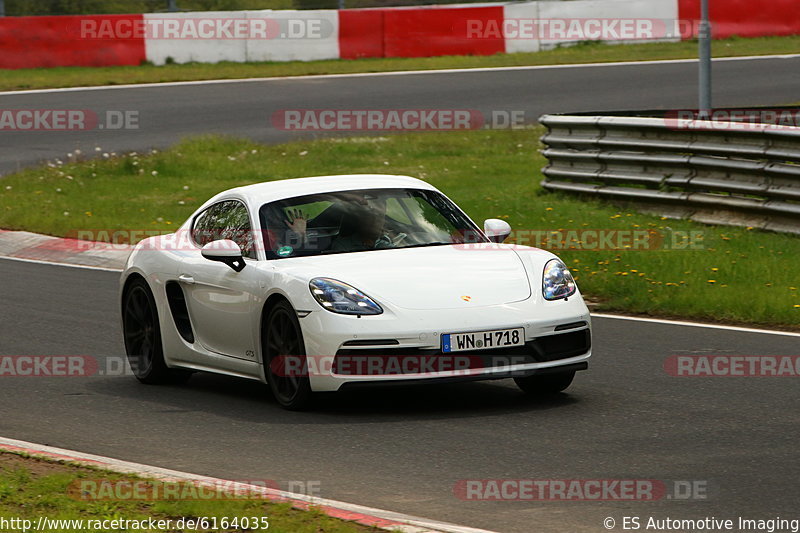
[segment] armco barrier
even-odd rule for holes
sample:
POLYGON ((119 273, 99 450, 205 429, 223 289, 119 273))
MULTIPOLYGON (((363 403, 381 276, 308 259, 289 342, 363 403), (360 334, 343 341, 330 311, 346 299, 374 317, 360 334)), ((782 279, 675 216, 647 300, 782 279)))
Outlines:
POLYGON ((800 128, 726 122, 691 121, 682 125, 677 119, 622 116, 544 115, 539 121, 549 129, 542 139, 548 164, 543 170, 545 178, 541 185, 547 190, 588 195, 612 200, 632 202, 646 210, 708 223, 752 226, 769 230, 800 233, 800 128))
MULTIPOLYGON (((748 37, 775 36, 800 34, 800 7, 797 0, 725 0, 710 2, 710 17, 712 21, 712 37, 717 38, 725 38, 733 36, 748 37)), ((700 19, 700 6, 701 0, 679 0, 679 15, 681 20, 696 21, 700 19)), ((697 37, 697 27, 695 23, 692 37, 697 37)))
POLYGON ((144 37, 116 38, 103 38, 103 28, 124 26, 131 29, 143 19, 143 15, 99 15, 90 16, 0 17, 0 68, 10 69, 64 66, 93 66, 140 65, 146 58, 144 37), (85 39, 87 30, 94 37, 85 39))

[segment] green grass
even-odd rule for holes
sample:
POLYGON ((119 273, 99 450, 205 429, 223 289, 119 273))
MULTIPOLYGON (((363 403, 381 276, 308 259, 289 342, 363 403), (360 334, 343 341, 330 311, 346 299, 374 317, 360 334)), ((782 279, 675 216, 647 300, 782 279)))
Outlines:
MULTIPOLYGON (((86 467, 0 452, 0 517, 32 520, 35 525, 40 516, 58 520, 114 520, 171 519, 175 521, 184 518, 216 517, 218 525, 223 517, 267 517, 269 524, 268 531, 288 533, 353 533, 376 532, 380 530, 332 518, 316 510, 305 511, 294 509, 287 503, 270 503, 260 499, 231 498, 227 499, 204 499, 213 494, 208 491, 201 493, 189 489, 190 485, 179 485, 188 489, 183 494, 201 494, 201 498, 176 500, 140 499, 81 498, 78 484, 82 481, 96 486, 102 481, 109 487, 122 487, 119 493, 125 498, 128 493, 119 482, 143 482, 142 478, 86 467)), ((249 531, 241 528, 222 528, 197 530, 230 532, 249 531)), ((74 526, 47 530, 62 532, 82 531, 74 526)), ((192 531, 192 529, 176 529, 172 527, 168 531, 192 531)), ((105 529, 102 531, 123 531, 118 529, 105 529)), ((155 486, 164 486, 151 480, 155 486)))
MULTIPOLYGON (((693 40, 676 43, 654 43, 623 45, 610 45, 599 43, 589 43, 533 53, 499 54, 491 56, 453 56, 422 58, 377 58, 373 59, 267 63, 172 64, 161 66, 148 65, 121 67, 64 67, 43 69, 0 70, 0 90, 16 90, 63 87, 219 79, 232 79, 256 77, 287 76, 416 70, 540 65, 645 60, 697 58, 697 44, 693 40)), ((800 36, 743 39, 737 38, 715 41, 713 51, 715 57, 724 57, 775 54, 795 54, 800 48, 800 36)))
POLYGON ((274 179, 342 173, 388 173, 418 176, 439 187, 478 221, 497 216, 507 219, 516 230, 601 229, 703 232, 702 250, 657 250, 556 251, 572 268, 585 295, 600 302, 600 309, 711 320, 795 327, 800 323, 800 295, 796 261, 800 254, 800 238, 742 228, 716 227, 636 213, 609 204, 545 192, 539 185, 544 160, 538 151, 542 128, 518 130, 404 134, 385 137, 335 138, 268 146, 240 140, 208 137, 188 140, 169 150, 147 155, 130 155, 30 169, 4 178, 0 184, 0 227, 63 235, 79 230, 101 229, 174 230, 198 205, 217 192, 235 186, 274 179))

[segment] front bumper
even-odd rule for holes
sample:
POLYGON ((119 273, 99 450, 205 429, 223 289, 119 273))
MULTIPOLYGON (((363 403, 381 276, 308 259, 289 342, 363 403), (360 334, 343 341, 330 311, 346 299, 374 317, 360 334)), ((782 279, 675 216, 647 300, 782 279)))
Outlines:
POLYGON ((591 324, 589 312, 580 296, 576 294, 567 301, 561 300, 552 302, 528 300, 511 304, 471 308, 436 310, 391 309, 381 315, 358 317, 335 314, 319 308, 300 319, 307 355, 310 361, 309 378, 313 391, 336 391, 343 387, 370 385, 491 379, 501 379, 545 372, 577 370, 584 369, 591 354, 591 324), (441 334, 523 327, 526 346, 482 351, 472 351, 443 354, 441 350, 441 334), (349 362, 370 359, 382 359, 388 366, 376 365, 363 372, 364 366, 359 364, 341 365, 343 357, 349 362), (416 365, 390 364, 409 357, 416 365))

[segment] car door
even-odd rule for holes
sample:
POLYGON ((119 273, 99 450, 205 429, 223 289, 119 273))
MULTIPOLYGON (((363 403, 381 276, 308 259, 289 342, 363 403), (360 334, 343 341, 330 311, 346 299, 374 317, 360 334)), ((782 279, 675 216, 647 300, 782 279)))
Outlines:
POLYGON ((195 217, 192 229, 193 248, 182 261, 179 280, 184 289, 190 318, 197 341, 206 349, 214 353, 236 358, 255 361, 259 314, 256 309, 259 298, 259 273, 253 264, 256 258, 251 221, 247 207, 237 200, 226 200, 212 205, 195 217), (201 247, 209 242, 222 239, 234 240, 242 248, 247 266, 238 273, 226 264, 205 259, 201 254, 201 247))

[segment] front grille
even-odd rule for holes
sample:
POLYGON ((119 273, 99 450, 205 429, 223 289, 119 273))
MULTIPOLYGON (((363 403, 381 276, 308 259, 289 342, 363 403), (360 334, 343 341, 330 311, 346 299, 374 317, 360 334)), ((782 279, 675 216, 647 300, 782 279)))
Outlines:
POLYGON ((440 349, 426 349, 401 347, 366 349, 341 349, 337 352, 333 365, 333 374, 344 375, 367 375, 414 374, 453 370, 492 368, 514 365, 560 360, 584 354, 591 348, 591 338, 589 329, 541 337, 528 342, 524 346, 520 346, 483 351, 479 350, 444 354, 440 349))

